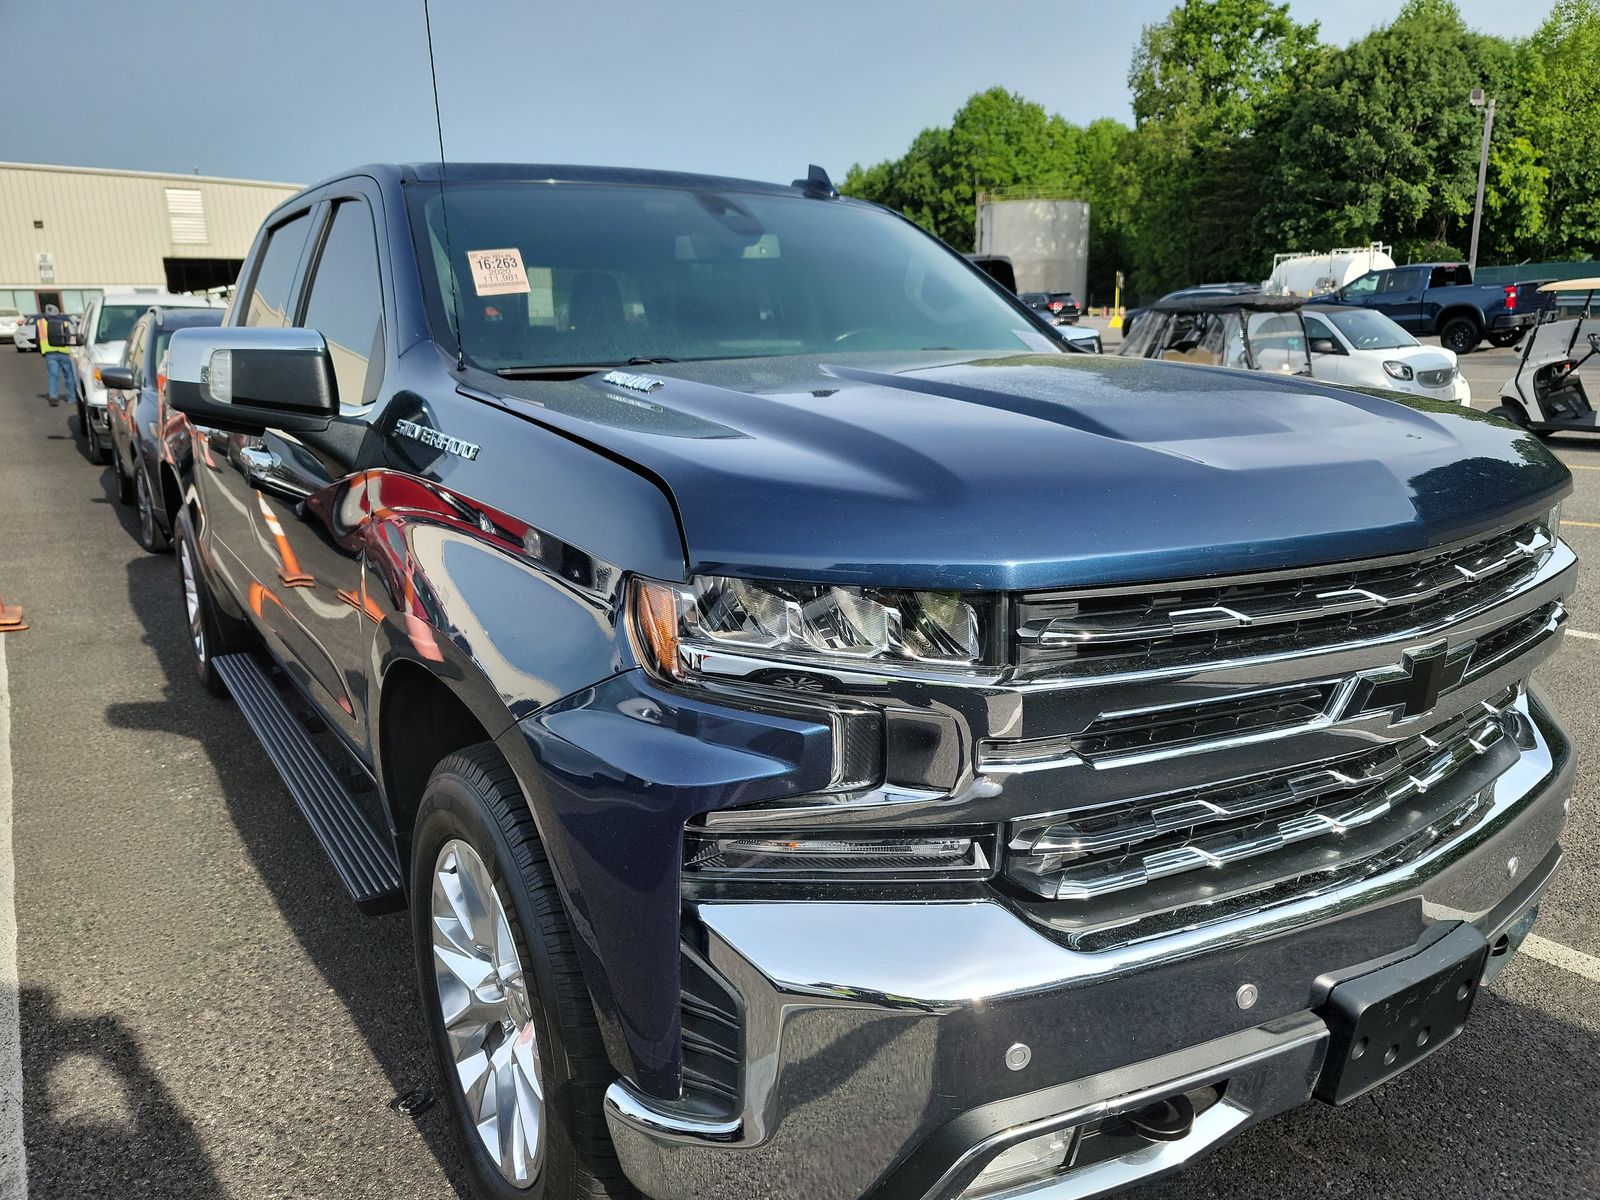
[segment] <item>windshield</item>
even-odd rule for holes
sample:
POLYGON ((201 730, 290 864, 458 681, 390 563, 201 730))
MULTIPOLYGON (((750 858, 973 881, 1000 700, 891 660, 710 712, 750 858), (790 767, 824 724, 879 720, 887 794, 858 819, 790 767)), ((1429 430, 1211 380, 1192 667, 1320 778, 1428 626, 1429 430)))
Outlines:
MULTIPOLYGON (((460 316, 462 353, 485 369, 625 363, 631 359, 686 360, 869 351, 1057 349, 970 264, 898 217, 849 203, 761 193, 697 191, 638 185, 491 183, 454 185, 446 195, 460 316)), ((431 308, 449 328, 448 269, 437 188, 412 191, 431 308)))
POLYGON ((112 306, 102 306, 98 321, 94 340, 98 342, 125 341, 137 319, 147 311, 149 306, 126 305, 112 306))
POLYGON ((1326 310, 1320 314, 1332 322, 1356 350, 1393 349, 1417 346, 1419 343, 1390 318, 1377 311, 1365 309, 1326 310))

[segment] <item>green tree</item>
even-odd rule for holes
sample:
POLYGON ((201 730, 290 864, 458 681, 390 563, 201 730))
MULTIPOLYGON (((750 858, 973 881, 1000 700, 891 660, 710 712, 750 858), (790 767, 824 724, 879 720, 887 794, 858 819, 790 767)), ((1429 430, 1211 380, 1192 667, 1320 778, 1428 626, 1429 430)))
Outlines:
MULTIPOLYGON (((1276 132, 1276 151, 1265 191, 1271 198, 1256 226, 1259 240, 1278 249, 1307 249, 1380 240, 1392 242, 1402 260, 1432 242, 1467 243, 1473 209, 1482 116, 1467 102, 1470 89, 1479 85, 1494 93, 1514 70, 1514 57, 1506 43, 1468 30, 1451 0, 1409 0, 1395 21, 1347 47, 1327 53, 1291 101, 1276 132)), ((1505 238, 1540 221, 1537 208, 1529 205, 1525 184, 1538 174, 1526 147, 1517 145, 1514 122, 1506 122, 1495 167, 1495 216, 1505 238)))
POLYGON ((976 203, 979 193, 1017 189, 1084 199, 1091 205, 1090 261, 1091 292, 1109 299, 1111 274, 1127 266, 1128 223, 1137 186, 1128 128, 1106 118, 1081 128, 998 86, 972 96, 954 116, 949 127, 924 129, 901 158, 871 166, 852 165, 841 187, 842 192, 893 207, 964 252, 975 245, 976 203))
MULTIPOLYGON (((1530 231, 1528 254, 1554 258, 1600 255, 1600 46, 1600 7, 1595 0, 1558 0, 1547 19, 1534 34, 1520 63, 1524 90, 1514 112, 1529 146, 1504 152, 1509 176, 1523 191, 1537 193, 1539 220, 1530 231)), ((1497 137, 1496 154, 1503 154, 1497 137)))
POLYGON ((1317 23, 1295 23, 1285 5, 1263 0, 1185 0, 1161 22, 1144 28, 1128 74, 1138 135, 1136 154, 1142 185, 1133 235, 1137 251, 1136 287, 1144 295, 1200 280, 1262 275, 1262 251, 1251 240, 1260 194, 1259 184, 1274 145, 1268 135, 1319 51, 1317 23))

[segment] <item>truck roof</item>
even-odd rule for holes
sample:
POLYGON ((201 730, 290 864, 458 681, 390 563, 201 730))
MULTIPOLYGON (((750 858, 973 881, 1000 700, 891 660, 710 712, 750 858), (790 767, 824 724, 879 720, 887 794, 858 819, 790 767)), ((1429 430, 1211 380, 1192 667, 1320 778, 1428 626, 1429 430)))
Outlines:
MULTIPOLYGON (((698 190, 730 190, 806 194, 800 187, 738 178, 682 172, 569 164, 466 162, 449 161, 444 168, 444 179, 457 182, 519 181, 545 183, 573 182, 643 185, 698 190)), ((440 164, 436 161, 405 163, 375 163, 341 171, 305 188, 311 191, 338 180, 365 175, 389 184, 436 183, 440 180, 440 164)))

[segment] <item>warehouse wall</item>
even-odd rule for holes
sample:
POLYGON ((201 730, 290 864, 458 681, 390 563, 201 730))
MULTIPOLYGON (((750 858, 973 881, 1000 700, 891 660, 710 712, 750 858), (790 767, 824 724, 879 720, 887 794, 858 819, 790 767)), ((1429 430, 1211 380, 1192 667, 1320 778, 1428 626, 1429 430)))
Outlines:
POLYGON ((0 285, 40 285, 37 254, 50 253, 57 287, 107 283, 164 285, 163 258, 243 259, 265 215, 299 188, 295 185, 0 162, 0 285), (204 217, 203 231, 192 214, 179 216, 179 237, 204 240, 175 240, 167 189, 187 193, 198 190, 204 217))

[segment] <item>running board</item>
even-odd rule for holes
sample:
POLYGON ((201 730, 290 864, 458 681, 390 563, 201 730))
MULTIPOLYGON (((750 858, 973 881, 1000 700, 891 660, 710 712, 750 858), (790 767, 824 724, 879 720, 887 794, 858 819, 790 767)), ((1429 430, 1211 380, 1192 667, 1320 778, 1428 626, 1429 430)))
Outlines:
POLYGON ((354 901, 366 912, 387 912, 404 905, 399 861, 386 836, 376 830, 355 798, 336 774, 254 657, 244 652, 214 657, 211 664, 224 681, 354 901))

